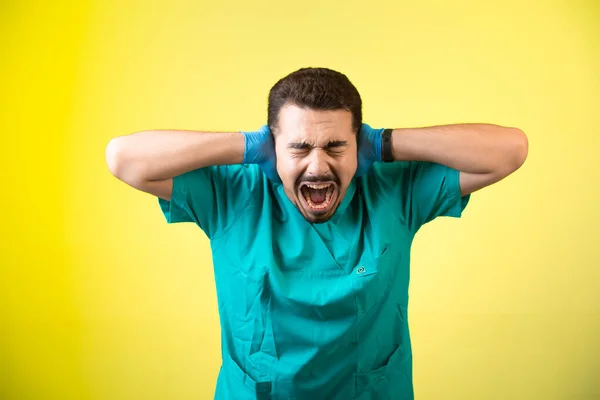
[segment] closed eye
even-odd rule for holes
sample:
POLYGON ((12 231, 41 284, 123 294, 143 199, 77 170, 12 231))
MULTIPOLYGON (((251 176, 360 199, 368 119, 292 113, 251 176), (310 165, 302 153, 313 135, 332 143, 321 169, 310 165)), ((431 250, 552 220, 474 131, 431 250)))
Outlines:
POLYGON ((287 147, 292 150, 309 150, 313 148, 314 147, 310 144, 306 142, 292 142, 294 143, 289 143, 287 147))
POLYGON ((333 142, 329 142, 325 149, 327 152, 333 155, 340 155, 344 153, 347 147, 347 142, 345 141, 331 141, 333 142))

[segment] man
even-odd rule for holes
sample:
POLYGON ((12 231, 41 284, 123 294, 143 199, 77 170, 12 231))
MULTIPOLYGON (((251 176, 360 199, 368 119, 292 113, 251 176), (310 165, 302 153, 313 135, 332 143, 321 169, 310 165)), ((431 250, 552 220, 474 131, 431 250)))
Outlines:
POLYGON ((168 222, 195 222, 211 240, 222 334, 222 363, 215 394, 216 399, 413 399, 412 354, 407 320, 410 248, 414 236, 421 226, 439 216, 460 217, 471 193, 504 178, 523 165, 529 146, 525 134, 517 129, 488 124, 461 124, 421 128, 375 129, 362 122, 360 94, 344 74, 325 68, 303 68, 279 80, 270 91, 268 103, 268 123, 257 131, 224 133, 181 131, 147 131, 113 139, 107 147, 107 162, 112 173, 129 185, 156 196, 168 222))

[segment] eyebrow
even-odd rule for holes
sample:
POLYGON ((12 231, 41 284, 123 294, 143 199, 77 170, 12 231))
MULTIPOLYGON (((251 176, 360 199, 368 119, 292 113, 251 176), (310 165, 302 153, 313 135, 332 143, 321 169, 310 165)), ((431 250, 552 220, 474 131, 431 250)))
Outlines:
MULTIPOLYGON (((307 142, 303 141, 299 142, 295 142, 289 143, 287 147, 290 149, 299 149, 297 150, 310 149, 314 147, 316 147, 307 142)), ((336 140, 334 141, 329 141, 326 146, 323 147, 326 149, 338 147, 342 147, 347 145, 347 141, 336 140)))

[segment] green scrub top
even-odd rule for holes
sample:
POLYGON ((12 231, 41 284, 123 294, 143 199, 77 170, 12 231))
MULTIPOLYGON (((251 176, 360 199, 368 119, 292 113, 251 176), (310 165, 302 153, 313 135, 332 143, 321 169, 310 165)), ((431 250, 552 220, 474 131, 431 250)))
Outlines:
POLYGON ((174 177, 171 201, 158 200, 168 223, 194 222, 205 232, 211 243, 222 338, 222 363, 216 384, 215 399, 298 399, 369 399, 413 399, 412 370, 412 353, 408 322, 408 301, 410 248, 415 234, 421 226, 439 216, 460 217, 470 197, 460 197, 459 171, 436 163, 411 161, 374 164, 367 175, 353 179, 346 194, 333 217, 327 223, 315 224, 308 223, 285 194, 282 186, 267 179, 257 165, 234 165, 207 167, 174 177))

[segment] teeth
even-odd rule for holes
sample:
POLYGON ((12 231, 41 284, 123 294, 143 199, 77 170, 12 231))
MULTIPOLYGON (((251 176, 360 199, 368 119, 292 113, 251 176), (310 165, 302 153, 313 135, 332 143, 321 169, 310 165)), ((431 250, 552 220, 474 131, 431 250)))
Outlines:
POLYGON ((322 189, 326 188, 330 186, 330 184, 312 184, 308 183, 310 184, 305 184, 309 187, 315 189, 322 189))

